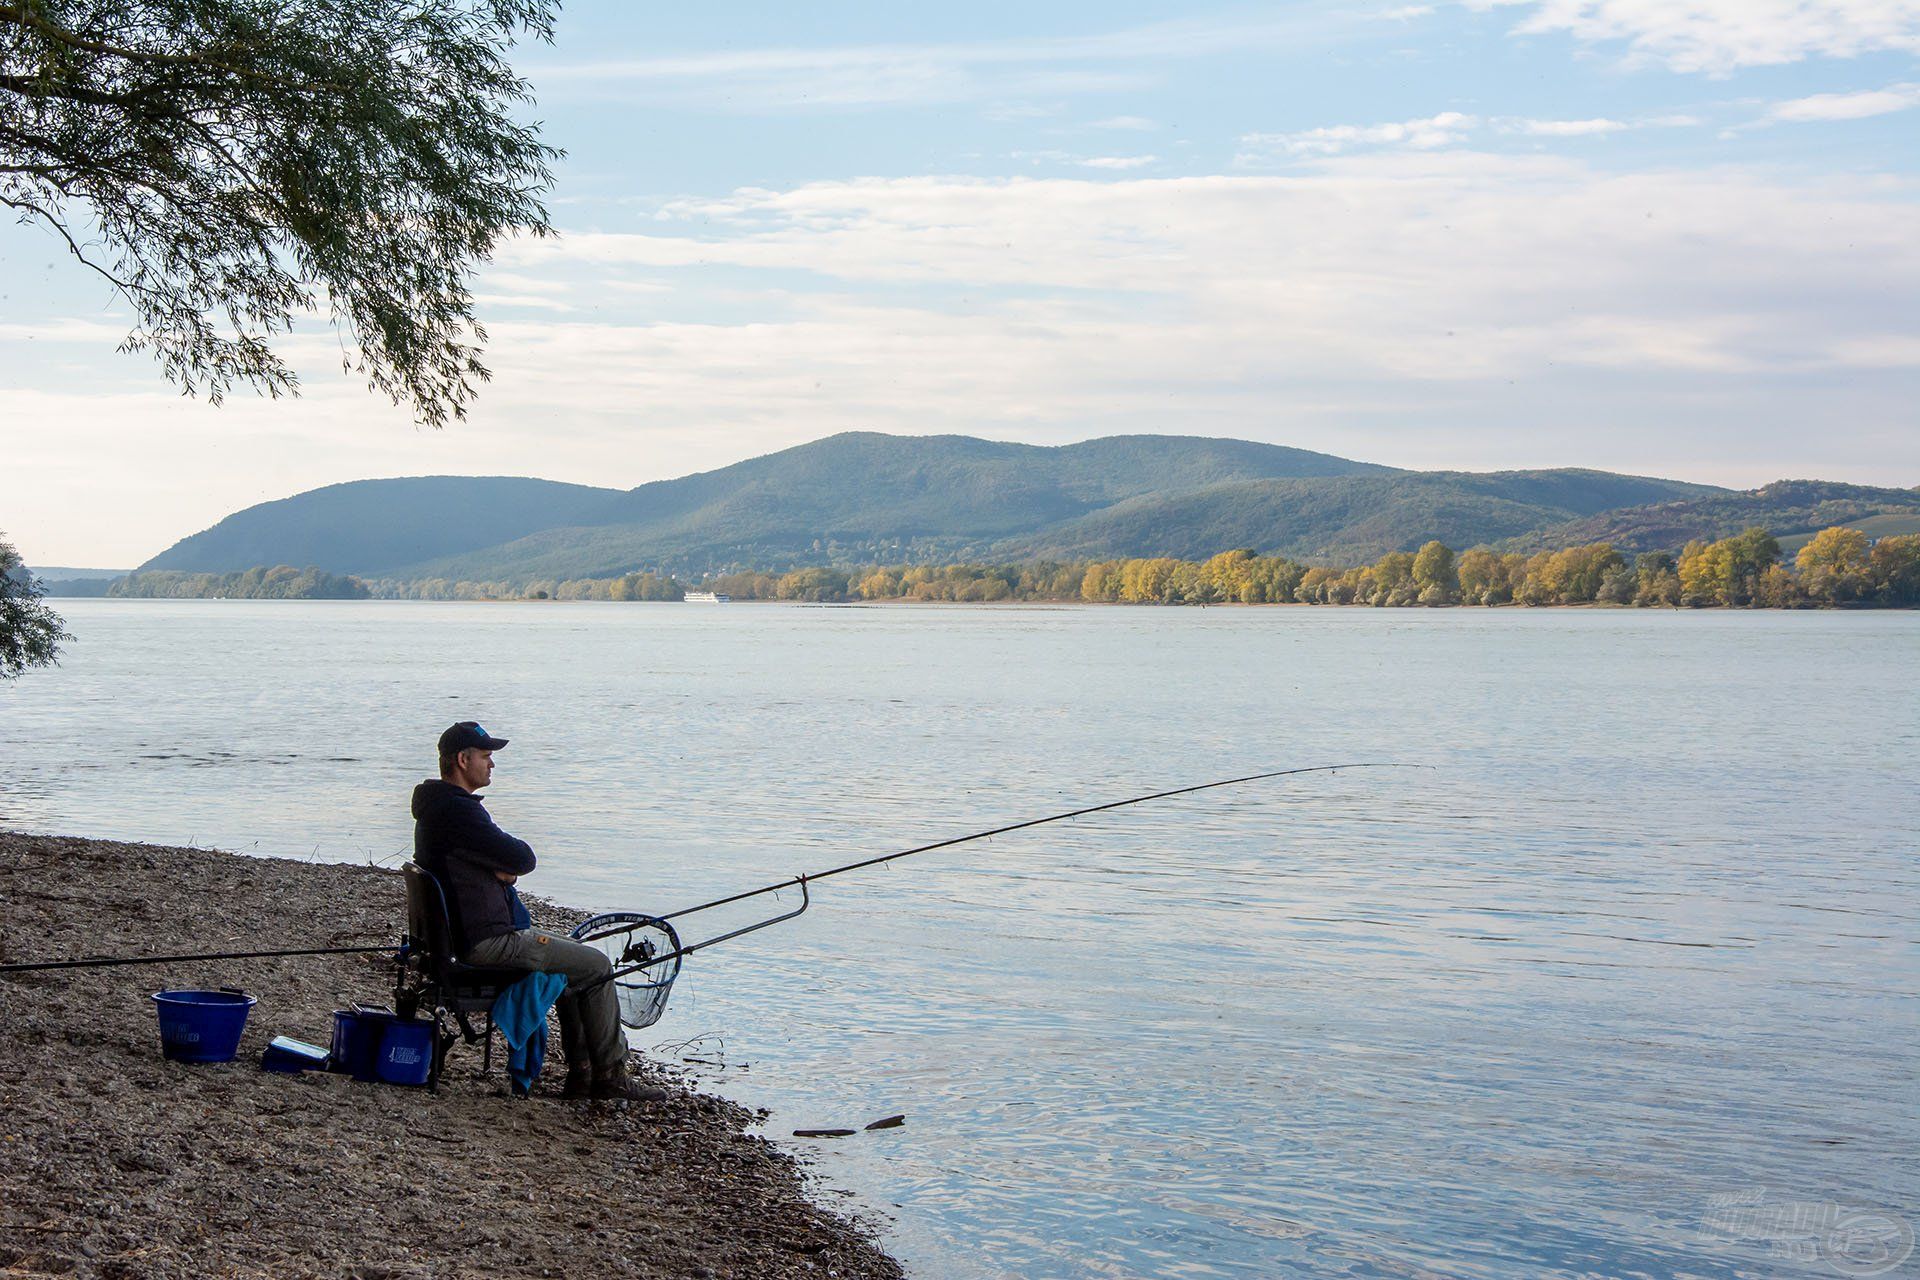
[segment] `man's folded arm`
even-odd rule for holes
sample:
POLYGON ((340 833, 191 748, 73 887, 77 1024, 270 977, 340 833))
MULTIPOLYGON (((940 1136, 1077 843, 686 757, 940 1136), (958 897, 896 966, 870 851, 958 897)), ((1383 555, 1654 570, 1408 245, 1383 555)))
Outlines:
POLYGON ((478 805, 473 805, 476 812, 471 815, 462 814, 449 826, 449 855, 491 871, 503 871, 516 875, 526 874, 534 870, 536 862, 534 852, 529 844, 508 834, 496 825, 478 805))

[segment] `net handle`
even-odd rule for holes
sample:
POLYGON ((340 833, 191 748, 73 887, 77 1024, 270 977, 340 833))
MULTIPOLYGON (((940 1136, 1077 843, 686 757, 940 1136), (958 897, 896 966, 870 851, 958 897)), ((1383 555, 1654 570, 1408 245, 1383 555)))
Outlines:
MULTIPOLYGON (((679 961, 682 957, 710 946, 737 938, 795 918, 804 913, 811 903, 807 875, 795 879, 801 891, 802 901, 795 909, 692 944, 682 946, 672 951, 629 966, 617 967, 607 974, 575 989, 585 991, 635 972, 672 961, 679 961)), ((586 941, 632 931, 640 925, 625 929, 618 929, 580 939, 586 941)), ((676 963, 675 977, 679 967, 676 963)))

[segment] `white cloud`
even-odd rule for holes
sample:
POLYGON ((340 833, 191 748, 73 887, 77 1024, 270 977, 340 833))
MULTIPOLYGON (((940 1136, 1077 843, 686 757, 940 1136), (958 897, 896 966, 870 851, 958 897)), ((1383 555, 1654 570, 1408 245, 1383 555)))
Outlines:
POLYGON ((571 290, 570 283, 541 277, 487 269, 484 273, 485 283, 489 286, 519 294, 534 295, 546 295, 565 294, 571 290))
POLYGON ((1156 163, 1160 157, 1151 154, 1127 156, 1100 156, 1088 157, 1057 149, 1019 150, 1008 153, 1010 159, 1026 162, 1029 166, 1056 165, 1068 165, 1102 170, 1123 171, 1138 169, 1156 163))
POLYGON ((1558 138, 1598 137, 1619 133, 1654 128, 1698 127, 1703 121, 1693 116, 1675 115, 1624 120, 1605 118, 1562 120, 1503 118, 1496 121, 1496 127, 1503 133, 1535 137, 1558 138))
POLYGON ((1093 128, 1132 131, 1149 131, 1159 128, 1155 121, 1144 117, 1127 115, 1120 115, 1092 122, 1088 127, 1093 128))
POLYGON ((1338 125, 1287 133, 1254 133, 1241 136, 1242 151, 1236 162, 1245 168, 1276 158, 1311 159, 1338 155, 1367 148, 1397 148, 1417 150, 1434 150, 1463 144, 1475 133, 1489 128, 1503 135, 1565 139, 1601 137, 1641 129, 1698 126, 1702 121, 1690 116, 1664 116, 1623 120, 1608 118, 1561 120, 1498 117, 1488 121, 1464 113, 1448 112, 1409 121, 1368 125, 1338 125))
POLYGON ((125 338, 132 327, 131 318, 119 321, 84 320, 75 318, 59 318, 40 323, 26 323, 12 322, 0 323, 0 340, 15 342, 34 341, 48 343, 97 345, 104 343, 110 347, 125 338))
POLYGON ((1767 111, 1763 119, 1769 123, 1794 123, 1856 120, 1894 113, 1920 107, 1920 83, 1905 83, 1878 90, 1815 95, 1776 104, 1767 111))
POLYGON ((1401 122, 1370 125, 1340 125, 1280 134, 1258 133, 1243 135, 1241 142, 1245 147, 1293 156, 1331 156, 1362 147, 1405 147, 1420 150, 1435 149, 1461 142, 1478 123, 1474 117, 1456 112, 1443 112, 1435 116, 1401 122))
POLYGON ((1920 241, 1911 235, 1920 189, 1890 177, 1807 180, 1732 168, 1622 174, 1559 157, 1428 150, 1337 158, 1299 173, 1157 179, 874 179, 744 191, 679 207, 690 228, 513 241, 496 255, 499 274, 562 283, 595 317, 523 315, 490 323, 492 380, 467 423, 430 433, 327 370, 330 340, 304 337, 297 351, 312 375, 300 401, 262 402, 239 393, 220 411, 171 395, 144 360, 115 363, 123 390, 25 366, 0 375, 0 422, 59 422, 60 431, 20 432, 0 473, 0 511, 53 564, 134 560, 240 506, 328 482, 380 474, 526 474, 620 486, 709 467, 848 428, 1054 441, 1131 430, 1255 437, 1411 466, 1590 465, 1754 484, 1791 472, 1904 483, 1920 472, 1920 440, 1910 431, 1920 336, 1920 241))
POLYGON ((1564 33, 1588 42, 1626 42, 1635 61, 1661 63, 1675 70, 1723 75, 1744 67, 1783 65, 1814 57, 1850 58, 1883 51, 1920 53, 1920 0, 1461 0, 1473 9, 1521 8, 1527 11, 1516 29, 1521 34, 1564 33))
POLYGON ((563 313, 575 310, 572 305, 552 297, 536 294, 506 294, 481 292, 474 295, 474 302, 482 313, 491 308, 516 308, 544 310, 563 313))
POLYGON ((1920 246, 1910 234, 1916 191, 1889 181, 1792 186, 1743 170, 1609 175, 1560 158, 1407 152, 1333 161, 1306 175, 1108 181, 881 179, 739 193, 700 210, 720 238, 599 234, 509 245, 502 258, 616 277, 625 269, 698 271, 703 265, 812 274, 817 286, 779 299, 791 315, 780 322, 529 330, 527 340, 552 347, 534 363, 563 384, 587 341, 612 344, 587 360, 671 397, 656 407, 671 421, 734 416, 751 399, 756 421, 789 423, 796 437, 833 423, 926 430, 1127 417, 1148 394, 1155 405, 1230 416, 1329 380, 1350 379, 1389 399, 1422 384, 1502 380, 1559 365, 1648 379, 1662 372, 1751 380, 1821 370, 1897 370, 1871 353, 1906 351, 1920 323, 1898 300, 1920 294, 1920 246), (821 417, 809 424, 813 396, 783 398, 818 382, 824 387, 821 417), (944 288, 967 289, 970 306, 950 312, 938 300, 944 288))
POLYGON ((818 184, 715 201, 706 216, 735 230, 720 240, 615 235, 513 245, 512 254, 562 254, 579 269, 615 277, 630 263, 652 272, 704 263, 815 275, 815 290, 781 296, 782 321, 552 332, 532 361, 562 401, 579 366, 615 372, 596 393, 665 421, 750 422, 782 444, 851 425, 886 430, 1150 429, 1174 417, 1186 430, 1257 433, 1288 405, 1316 404, 1319 419, 1356 394, 1418 415, 1436 385, 1484 389, 1566 368, 1645 389, 1664 378, 1705 379, 1713 394, 1747 397, 1761 418, 1768 379, 1833 372, 1899 376, 1920 322, 1893 301, 1920 292, 1920 249, 1909 233, 1915 192, 1843 184, 1807 191, 1739 171, 1606 175, 1560 159, 1403 152, 1331 163, 1309 176, 987 182, 927 179, 818 184), (953 312, 934 299, 964 288, 970 304, 953 312))
POLYGON ((1566 137, 1599 136, 1628 130, 1636 127, 1629 123, 1605 118, 1581 120, 1514 120, 1501 122, 1503 130, 1532 136, 1549 137, 1566 137))

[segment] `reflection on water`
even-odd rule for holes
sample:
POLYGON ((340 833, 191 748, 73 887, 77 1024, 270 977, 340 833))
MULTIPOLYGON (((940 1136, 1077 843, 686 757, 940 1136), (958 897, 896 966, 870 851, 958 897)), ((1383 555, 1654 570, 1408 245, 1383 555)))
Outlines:
MULTIPOLYGON (((822 882, 806 917, 689 959, 665 1021, 647 1032, 738 1098, 773 1107, 772 1134, 908 1114, 905 1127, 812 1144, 828 1177, 890 1220, 890 1243, 926 1276, 1754 1276, 1835 1274, 1836 1240, 1791 1237, 1794 1204, 1915 1222, 1920 983, 1913 802, 1920 731, 1920 616, 1517 611, 725 608, 75 601, 67 664, 0 690, 0 822, 17 827, 343 859, 398 861, 410 845, 405 799, 447 721, 476 717, 510 738, 489 803, 543 858, 529 888, 585 907, 660 909, 1008 821, 1267 767, 1388 758, 1434 769, 1309 775, 1077 819, 822 882)), ((691 937, 745 923, 765 900, 683 923, 691 937)))

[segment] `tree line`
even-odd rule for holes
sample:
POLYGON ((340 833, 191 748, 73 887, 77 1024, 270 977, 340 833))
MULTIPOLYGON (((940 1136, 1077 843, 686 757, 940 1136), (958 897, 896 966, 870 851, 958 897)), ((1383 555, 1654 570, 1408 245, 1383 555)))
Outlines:
POLYGON ((1392 551, 1370 565, 1325 568, 1239 548, 1198 562, 1165 557, 1015 565, 976 564, 799 570, 779 575, 742 573, 710 580, 706 586, 741 599, 978 601, 1033 600, 1142 604, 1285 603, 1386 606, 1612 605, 1631 606, 1782 608, 1867 605, 1920 606, 1920 535, 1887 537, 1874 544, 1859 530, 1835 526, 1816 535, 1787 564, 1776 539, 1760 528, 1712 542, 1692 541, 1677 555, 1653 551, 1634 557, 1604 542, 1527 555, 1476 548, 1460 553, 1435 540, 1414 552, 1392 551))
POLYGON ((410 579, 379 578, 364 583, 373 599, 449 601, 519 600, 680 601, 688 588, 672 577, 644 571, 608 578, 552 579, 479 581, 438 578, 410 579))
POLYGON ((368 599, 372 594, 367 584, 355 577, 334 574, 312 567, 301 569, 283 565, 222 574, 169 571, 140 571, 112 581, 104 594, 113 598, 335 599, 368 599))
POLYGON ((1309 603, 1396 605, 1573 605, 1594 603, 1644 607, 1798 608, 1864 604, 1910 607, 1920 603, 1920 535, 1886 538, 1873 545, 1859 530, 1837 527, 1824 530, 1800 549, 1789 568, 1773 535, 1756 528, 1718 541, 1690 541, 1678 555, 1654 551, 1631 556, 1604 542, 1527 555, 1501 554, 1479 548, 1458 554, 1436 541, 1415 553, 1391 553, 1370 566, 1343 570, 1309 569, 1294 588, 1295 599, 1309 603))
POLYGON ((744 571, 706 577, 693 584, 650 570, 612 577, 518 581, 360 579, 282 566, 223 575, 149 571, 116 581, 107 593, 115 596, 325 599, 678 601, 692 589, 720 592, 734 599, 811 602, 898 601, 942 602, 1075 601, 1129 604, 1318 604, 1399 607, 1604 604, 1617 606, 1768 608, 1920 605, 1920 535, 1890 536, 1873 543, 1859 530, 1834 526, 1814 536, 1789 562, 1772 534, 1757 528, 1720 540, 1690 542, 1679 552, 1626 553, 1606 542, 1523 555, 1478 548, 1458 552, 1437 541, 1360 566, 1326 568, 1240 548, 1195 561, 1164 557, 1034 563, 813 567, 778 572, 744 571))

